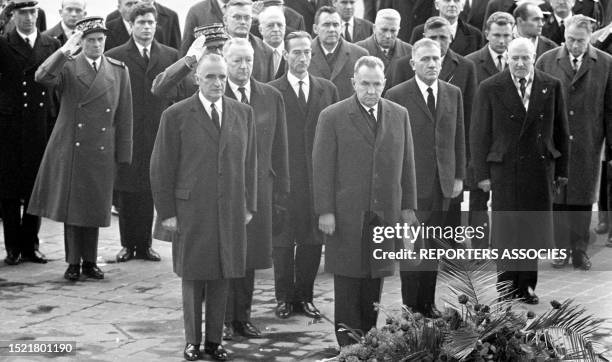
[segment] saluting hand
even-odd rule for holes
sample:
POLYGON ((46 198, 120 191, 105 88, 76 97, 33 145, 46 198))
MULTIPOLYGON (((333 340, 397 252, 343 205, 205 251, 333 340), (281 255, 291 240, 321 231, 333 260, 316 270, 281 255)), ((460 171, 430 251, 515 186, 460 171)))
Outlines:
POLYGON ((82 31, 77 30, 74 34, 70 36, 70 37, 65 44, 61 47, 61 51, 68 56, 70 56, 76 53, 80 48, 80 43, 83 35, 82 31))
POLYGON ((196 60, 196 64, 200 60, 204 53, 205 49, 205 45, 206 37, 203 35, 194 40, 194 41, 188 50, 186 55, 187 57, 194 56, 196 60))

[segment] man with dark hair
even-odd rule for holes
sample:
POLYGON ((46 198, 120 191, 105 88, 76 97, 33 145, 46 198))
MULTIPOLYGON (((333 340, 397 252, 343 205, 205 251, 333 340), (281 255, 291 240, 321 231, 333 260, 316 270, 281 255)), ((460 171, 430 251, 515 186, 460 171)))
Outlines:
POLYGON ((340 36, 341 28, 341 19, 336 9, 328 6, 324 6, 317 11, 315 18, 314 32, 318 35, 312 42, 312 57, 309 69, 310 74, 327 79, 333 82, 337 87, 340 99, 345 99, 349 97, 354 93, 354 89, 351 84, 351 75, 354 71, 354 64, 361 57, 369 54, 366 50, 345 40, 340 36))
MULTIPOLYGON (((463 57, 479 49, 484 43, 483 35, 480 30, 464 22, 459 16, 464 7, 466 0, 435 0, 436 7, 439 11, 440 16, 448 20, 450 24, 451 36, 451 40, 450 49, 463 57)), ((424 36, 424 23, 414 28, 409 42, 413 44, 424 36)))
POLYGON ((375 56, 382 60, 385 67, 385 73, 386 79, 390 79, 391 74, 390 71, 392 64, 403 57, 411 54, 412 49, 411 45, 397 38, 398 33, 400 29, 401 17, 399 13, 393 9, 382 9, 377 13, 374 26, 374 33, 368 38, 355 44, 360 46, 368 51, 370 55, 375 56))
MULTIPOLYGON (((3 7, 0 6, 0 36, 5 35, 9 33, 15 29, 15 24, 14 20, 10 17, 14 4, 23 4, 25 1, 18 0, 8 1, 8 3, 3 7)), ((37 10, 35 25, 39 32, 44 32, 47 30, 46 21, 46 15, 43 9, 39 7, 37 10)), ((3 2, 0 0, 0 5, 3 2)))
POLYGON ((216 54, 205 54, 199 63, 197 69, 198 92, 164 111, 151 158, 151 183, 156 209, 164 227, 177 234, 177 239, 173 244, 173 270, 182 279, 182 302, 186 344, 183 357, 191 362, 201 358, 200 346, 202 339, 202 302, 206 302, 204 352, 216 360, 229 360, 228 352, 221 346, 229 279, 244 277, 246 261, 246 226, 251 220, 256 209, 257 177, 255 126, 251 107, 223 95, 227 79, 227 67, 222 57, 216 54))
POLYGON ((341 35, 347 42, 355 43, 364 40, 373 34, 373 24, 367 20, 358 18, 354 16, 356 0, 333 0, 331 4, 336 8, 341 19, 341 35))
POLYGON ((56 38, 62 46, 75 31, 76 22, 87 15, 86 8, 86 0, 62 0, 61 7, 59 11, 61 19, 59 23, 52 28, 43 33, 54 38, 56 38))
POLYGON ((536 60, 543 54, 549 50, 556 48, 557 44, 551 40, 541 35, 544 22, 544 16, 542 10, 537 5, 526 2, 520 5, 514 10, 513 15, 516 20, 516 27, 519 37, 523 37, 532 41, 536 48, 536 60))
MULTIPOLYGON (((566 22, 564 45, 543 55, 537 63, 536 68, 561 80, 565 91, 570 133, 572 137, 569 159, 569 172, 568 183, 555 198, 553 206, 555 211, 555 243, 558 248, 566 248, 571 250, 573 267, 588 271, 592 265, 587 253, 590 236, 589 228, 591 223, 592 204, 596 201, 601 163, 601 150, 605 141, 605 150, 610 151, 612 144, 612 57, 589 44, 592 31, 592 20, 583 15, 575 15, 566 22)), ((562 268, 569 262, 569 254, 567 259, 554 261, 553 267, 562 268)))
MULTIPOLYGON (((155 39, 160 43, 179 50, 181 43, 181 36, 178 16, 176 12, 167 7, 162 5, 154 0, 141 0, 144 2, 155 7, 157 13, 156 22, 157 22, 155 35, 156 35, 155 39)), ((122 17, 121 10, 121 0, 118 0, 118 9, 110 13, 105 20, 108 27, 108 23, 122 17)))
POLYGON ((286 51, 285 56, 288 66, 287 74, 269 84, 279 90, 284 98, 286 114, 292 114, 287 119, 289 162, 291 182, 290 193, 286 205, 274 204, 278 208, 283 207, 287 209, 287 214, 275 213, 277 220, 273 220, 279 229, 273 239, 273 254, 276 301, 277 299, 276 315, 280 318, 288 318, 292 312, 300 312, 311 318, 317 318, 321 316, 319 311, 313 302, 313 288, 320 262, 323 239, 317 229, 313 206, 312 173, 312 150, 316 126, 320 111, 337 102, 338 94, 336 87, 328 80, 310 75, 308 69, 311 59, 311 36, 305 32, 289 33, 285 40, 286 51))
POLYGON ((256 127, 258 180, 257 189, 257 211, 252 221, 247 227, 246 269, 244 278, 235 278, 230 281, 225 322, 228 327, 225 338, 229 338, 233 331, 245 337, 258 337, 262 335, 257 327, 252 324, 250 314, 254 288, 254 274, 256 269, 266 269, 272 267, 272 200, 285 200, 289 192, 289 173, 287 139, 287 130, 284 101, 280 93, 273 87, 256 81, 251 75, 254 59, 254 52, 249 42, 243 38, 232 38, 225 44, 223 52, 228 68, 228 77, 225 95, 252 107, 256 127))
POLYGON ((28 209, 29 213, 64 223, 67 269, 63 277, 73 282, 80 278, 82 260, 82 274, 93 279, 104 279, 104 274, 96 264, 99 227, 110 226, 112 195, 116 165, 132 161, 132 99, 130 81, 127 68, 124 63, 103 55, 106 29, 100 16, 81 19, 77 24, 77 32, 39 67, 36 73, 36 81, 47 86, 56 88, 61 100, 59 114, 40 167, 28 209), (82 47, 82 51, 76 57, 72 56, 82 47))
MULTIPOLYGON (((415 72, 415 77, 388 90, 385 97, 405 107, 409 113, 414 145, 415 171, 417 178, 417 220, 429 226, 446 226, 446 215, 451 199, 460 195, 463 191, 463 180, 465 176, 465 142, 463 102, 460 89, 437 78, 441 68, 441 47, 435 40, 423 39, 414 43, 411 64, 415 72)), ((439 317, 439 313, 435 305, 435 294, 438 262, 423 260, 419 267, 401 271, 402 303, 413 310, 431 318, 439 317)), ((422 248, 427 249, 434 249, 439 246, 434 239, 426 239, 422 248)))
POLYGON ((0 38, 0 194, 1 214, 3 221, 5 250, 7 255, 4 261, 9 265, 15 265, 22 261, 46 263, 46 258, 38 250, 38 234, 40 226, 40 218, 25 210, 21 212, 22 204, 27 207, 50 131, 51 122, 49 118, 50 96, 51 92, 48 88, 35 82, 35 71, 46 58, 59 48, 59 42, 51 37, 40 33, 35 26, 38 13, 37 1, 12 1, 11 10, 15 25, 14 29, 0 38))
POLYGON ((157 75, 178 59, 177 51, 156 41, 153 37, 157 30, 156 10, 153 5, 142 2, 132 8, 130 14, 130 24, 133 31, 131 40, 107 52, 107 56, 124 62, 130 70, 130 76, 133 101, 133 155, 131 164, 118 166, 115 182, 115 202, 121 211, 119 215, 119 227, 122 249, 116 256, 117 262, 125 262, 135 258, 159 262, 160 256, 152 248, 152 229, 154 208, 149 177, 150 158, 158 128, 161 114, 170 103, 166 100, 151 93, 152 82, 157 75))
POLYGON ((348 331, 341 325, 367 333, 376 323, 378 313, 373 304, 380 301, 384 277, 393 275, 396 265, 392 259, 373 259, 373 247, 383 252, 395 250, 396 239, 387 239, 378 244, 372 242, 372 232, 374 227, 406 223, 410 225, 417 222, 414 212, 416 208, 416 182, 412 135, 407 109, 381 98, 385 81, 382 60, 372 56, 363 56, 354 65, 354 79, 355 95, 328 107, 320 113, 313 148, 313 183, 315 212, 319 217, 319 228, 325 235, 325 270, 334 274, 334 322, 337 340, 341 347, 357 342, 350 337, 348 331))

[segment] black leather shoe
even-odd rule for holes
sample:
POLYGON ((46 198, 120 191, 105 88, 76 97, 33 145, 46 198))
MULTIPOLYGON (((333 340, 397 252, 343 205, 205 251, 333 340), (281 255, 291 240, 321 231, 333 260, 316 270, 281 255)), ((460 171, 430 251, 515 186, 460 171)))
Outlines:
POLYGON ((116 260, 118 263, 122 262, 126 262, 130 260, 134 257, 134 249, 130 248, 127 248, 123 247, 116 256, 116 260))
POLYGON ((320 312, 312 302, 297 302, 294 306, 294 311, 295 309, 296 313, 301 313, 311 318, 321 318, 321 316, 320 312))
POLYGON ((65 270, 64 278, 70 281, 75 281, 79 280, 80 276, 80 265, 78 264, 70 264, 66 271, 65 270))
POLYGON ((440 318, 442 315, 442 313, 437 309, 435 305, 426 305, 425 308, 423 315, 428 318, 437 319, 435 318, 440 318))
POLYGON ((535 294, 525 294, 527 295, 523 295, 523 296, 521 299, 522 302, 528 304, 535 305, 539 303, 539 299, 537 295, 535 294))
POLYGON ((22 256, 22 261, 27 262, 29 262, 41 264, 45 264, 48 262, 44 255, 40 251, 36 250, 34 250, 34 252, 30 255, 28 255, 22 256))
POLYGON ((187 343, 185 347, 184 352, 184 358, 188 361, 193 361, 197 360, 201 358, 200 346, 198 345, 191 344, 187 343))
POLYGON ((99 269, 95 263, 92 263, 84 262, 82 268, 82 273, 87 277, 94 279, 104 279, 104 273, 99 269))
POLYGON ((275 313, 278 318, 285 319, 289 317, 291 315, 292 311, 292 305, 289 303, 283 301, 279 301, 277 305, 275 312, 275 313))
POLYGON ((4 262, 8 265, 16 265, 20 263, 22 261, 19 253, 12 252, 8 252, 6 257, 4 260, 4 262))
POLYGON ((223 335, 222 339, 225 340, 233 340, 234 335, 234 331, 233 326, 229 323, 224 323, 223 331, 223 335))
POLYGON ((235 334, 238 334, 247 338, 258 338, 262 336, 260 330, 256 327, 249 321, 245 322, 235 321, 231 324, 233 324, 235 334))
POLYGON ((214 360, 223 361, 228 361, 230 358, 228 353, 220 344, 209 342, 205 342, 205 346, 204 351, 207 355, 211 356, 214 360))
POLYGON ((574 268, 579 269, 585 270, 590 270, 592 265, 589 258, 585 252, 583 251, 574 251, 573 254, 573 258, 572 260, 574 268))
POLYGON ((156 252, 151 248, 147 248, 146 250, 142 252, 136 251, 136 258, 151 261, 159 261, 162 259, 161 258, 157 252, 156 252))
POLYGON ((603 234, 608 232, 608 227, 609 227, 608 223, 604 222, 599 222, 595 228, 594 231, 598 234, 603 234))

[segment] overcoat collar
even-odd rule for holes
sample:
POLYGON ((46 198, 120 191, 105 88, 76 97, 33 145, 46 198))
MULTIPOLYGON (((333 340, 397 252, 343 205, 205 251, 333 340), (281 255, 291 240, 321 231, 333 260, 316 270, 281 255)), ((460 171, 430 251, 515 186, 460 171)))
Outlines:
POLYGON ((85 104, 102 95, 105 94, 108 89, 113 86, 114 79, 111 75, 112 70, 106 56, 102 55, 100 59, 100 64, 97 72, 95 71, 87 60, 85 55, 81 52, 75 59, 75 68, 77 77, 87 89, 80 99, 80 103, 85 104))
POLYGON ((216 143, 218 142, 218 153, 220 158, 227 143, 228 137, 231 133, 236 116, 235 113, 229 110, 228 101, 228 97, 223 95, 223 105, 221 127, 220 131, 213 125, 212 121, 205 110, 199 98, 198 91, 190 99, 190 109, 193 121, 201 126, 209 137, 216 143))
POLYGON ((572 84, 576 83, 581 77, 583 77, 598 59, 597 53, 591 45, 588 45, 587 50, 583 58, 583 61, 577 73, 575 75, 571 65, 570 60, 570 55, 566 47, 567 46, 561 46, 557 51, 556 60, 559 67, 565 72, 568 77, 572 79, 572 84))

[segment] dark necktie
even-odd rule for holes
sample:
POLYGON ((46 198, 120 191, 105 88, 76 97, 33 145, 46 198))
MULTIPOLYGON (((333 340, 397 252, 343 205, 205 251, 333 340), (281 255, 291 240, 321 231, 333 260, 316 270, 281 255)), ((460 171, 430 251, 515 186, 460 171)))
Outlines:
POLYGON ((211 117, 212 121, 217 129, 220 130, 221 126, 220 123, 220 119, 219 115, 217 111, 214 103, 211 103, 211 117))
POLYGON ((575 74, 579 70, 578 59, 576 58, 575 57, 572 61, 572 66, 575 74))
POLYGON ((145 61, 146 64, 148 65, 150 59, 149 57, 147 48, 143 48, 143 57, 145 61))
POLYGON ((520 87, 519 87, 521 95, 522 100, 523 99, 525 98, 526 88, 526 80, 525 78, 521 78, 520 80, 519 78, 520 87))
POLYGON ((32 48, 32 44, 30 43, 30 39, 27 37, 24 39, 27 45, 31 48, 32 48))
POLYGON ((346 22, 345 25, 344 37, 346 41, 351 42, 352 42, 352 39, 349 30, 349 22, 346 22))
POLYGON ((563 35, 561 36, 564 36, 565 30, 564 20, 561 20, 559 24, 559 29, 560 29, 559 33, 563 35))
POLYGON ((239 87, 238 89, 241 95, 241 102, 248 105, 249 103, 246 93, 246 89, 243 87, 239 87))
POLYGON ((307 105, 307 103, 304 91, 303 90, 303 86, 304 82, 300 80, 301 81, 298 81, 299 86, 298 95, 298 100, 300 104, 301 107, 305 109, 307 105))
POLYGON ((376 117, 374 111, 375 111, 374 108, 369 108, 368 112, 369 116, 369 121, 370 127, 374 133, 376 133, 377 125, 376 117))
POLYGON ((92 66, 95 72, 97 73, 98 71, 97 65, 95 60, 94 62, 93 60, 92 65, 92 66))
POLYGON ((497 58, 498 58, 498 62, 497 67, 500 72, 504 70, 504 65, 502 59, 503 59, 503 55, 498 55, 497 58))
POLYGON ((436 115, 436 111, 435 98, 433 93, 433 89, 430 87, 428 87, 427 90, 428 94, 427 99, 427 106, 430 112, 434 119, 435 119, 436 115))

